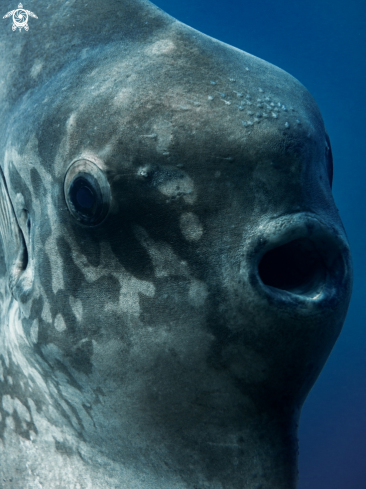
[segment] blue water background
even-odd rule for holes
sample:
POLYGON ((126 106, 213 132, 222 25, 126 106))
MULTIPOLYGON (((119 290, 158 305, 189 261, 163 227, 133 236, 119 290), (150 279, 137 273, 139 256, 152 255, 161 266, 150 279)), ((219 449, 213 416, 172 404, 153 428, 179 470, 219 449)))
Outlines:
POLYGON ((349 238, 353 255, 355 277, 353 298, 343 331, 322 373, 305 403, 300 423, 300 478, 299 489, 366 489, 366 164, 365 160, 366 130, 366 0, 248 0, 158 0, 154 3, 179 20, 209 35, 266 60, 291 73, 309 89, 320 107, 331 139, 335 171, 333 193, 349 238))

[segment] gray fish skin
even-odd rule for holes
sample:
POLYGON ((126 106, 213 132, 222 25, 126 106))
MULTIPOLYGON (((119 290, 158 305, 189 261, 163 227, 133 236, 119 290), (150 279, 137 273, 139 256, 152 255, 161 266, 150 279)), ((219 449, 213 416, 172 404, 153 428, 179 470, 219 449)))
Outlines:
MULTIPOLYGON (((208 37, 180 23, 146 1, 55 1, 36 0, 24 5, 39 17, 29 19, 29 32, 11 32, 11 19, 4 19, 0 37, 1 60, 0 109, 0 232, 2 237, 0 296, 0 487, 18 489, 31 488, 226 489, 295 489, 297 484, 297 427, 302 404, 321 370, 342 328, 351 293, 352 269, 347 239, 331 193, 331 149, 319 109, 308 91, 289 74, 260 59, 208 37), (85 203, 82 212, 92 220, 87 189, 80 193, 70 175, 80 175, 99 190, 93 204, 104 220, 95 224, 81 220, 76 201, 85 203)), ((2 16, 15 8, 13 1, 4 3, 2 16)))

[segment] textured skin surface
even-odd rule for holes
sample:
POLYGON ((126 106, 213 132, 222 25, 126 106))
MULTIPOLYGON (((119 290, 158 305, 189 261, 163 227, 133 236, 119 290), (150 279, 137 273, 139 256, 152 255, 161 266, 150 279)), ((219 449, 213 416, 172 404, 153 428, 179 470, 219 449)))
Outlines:
MULTIPOLYGON (((347 240, 331 194, 331 153, 320 112, 306 89, 290 75, 263 61, 186 27, 147 2, 131 1, 46 2, 35 0, 30 7, 40 20, 30 20, 30 32, 12 33, 10 24, 1 30, 0 136, 1 189, 0 230, 2 238, 0 352, 0 488, 34 488, 293 489, 297 480, 297 425, 302 403, 322 368, 342 327, 351 291, 351 267, 347 240), (81 225, 69 210, 65 175, 74 161, 86 161, 86 168, 98 167, 109 196, 107 218, 97 226, 81 225), (296 286, 286 283, 287 257, 303 278, 296 286), (280 256, 269 253, 286 243, 301 243, 280 256), (270 260, 275 271, 268 275, 266 268, 270 260)), ((10 2, 2 7, 5 12, 15 7, 10 2)))

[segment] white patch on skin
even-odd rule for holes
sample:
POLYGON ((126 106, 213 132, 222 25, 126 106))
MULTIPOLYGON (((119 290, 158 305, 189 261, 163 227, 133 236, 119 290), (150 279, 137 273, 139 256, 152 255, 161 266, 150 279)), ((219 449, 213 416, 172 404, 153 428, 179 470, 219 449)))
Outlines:
POLYGON ((72 135, 74 131, 77 126, 77 112, 72 112, 67 120, 65 124, 66 129, 66 133, 62 140, 60 144, 59 150, 55 158, 55 163, 54 168, 57 176, 60 177, 66 172, 67 168, 65 165, 65 160, 64 155, 69 154, 70 152, 70 147, 71 143, 72 135))
POLYGON ((189 273, 185 264, 181 262, 180 258, 175 255, 170 245, 164 242, 156 242, 152 240, 145 229, 136 225, 133 229, 136 237, 148 253, 153 263, 155 275, 157 277, 166 277, 170 275, 179 275, 188 277, 189 273))
POLYGON ((151 133, 157 134, 156 145, 156 149, 158 153, 162 153, 166 151, 169 147, 173 138, 172 134, 172 130, 173 126, 172 123, 163 119, 155 120, 151 128, 151 133))
POLYGON ((42 297, 44 297, 45 298, 45 302, 44 302, 42 311, 41 318, 48 323, 51 323, 52 321, 52 317, 48 300, 46 298, 46 295, 44 291, 43 290, 42 297))
POLYGON ((66 122, 66 129, 69 136, 70 134, 70 133, 76 126, 76 112, 72 112, 70 116, 66 122))
POLYGON ((33 343, 37 343, 38 341, 38 337, 39 323, 38 319, 35 319, 32 324, 30 331, 30 336, 31 340, 33 343))
POLYGON ((149 297, 153 297, 155 294, 155 289, 154 285, 148 282, 139 280, 132 276, 128 276, 120 279, 116 273, 116 278, 118 278, 120 283, 120 289, 119 304, 113 304, 107 303, 105 307, 106 311, 127 312, 137 316, 140 314, 139 296, 138 295, 139 292, 149 297))
POLYGON ((193 279, 191 282, 189 289, 189 298, 192 304, 196 307, 198 307, 203 306, 207 297, 208 293, 206 284, 198 280, 193 279))
POLYGON ((72 310, 77 320, 80 321, 82 320, 83 309, 82 306, 82 301, 79 299, 75 299, 74 297, 70 296, 69 298, 69 302, 72 310))
POLYGON ((180 220, 180 228, 184 237, 189 241, 198 241, 202 236, 203 232, 203 228, 197 216, 191 212, 188 212, 181 215, 180 220))
POLYGON ((14 205, 16 214, 19 215, 24 208, 26 207, 25 204, 24 197, 21 193, 17 193, 13 204, 14 205))
POLYGON ((9 413, 10 415, 13 413, 14 409, 14 403, 12 398, 8 395, 4 395, 2 398, 2 403, 3 409, 9 413))
POLYGON ((170 53, 175 50, 175 44, 170 40, 163 40, 165 39, 157 41, 156 42, 150 45, 146 46, 145 50, 145 54, 154 56, 159 55, 167 54, 170 53))
MULTIPOLYGON (((13 417, 8 416, 7 418, 6 416, 5 424, 9 431, 14 432, 15 430, 15 423, 13 417)), ((6 438, 5 436, 4 438, 6 438)))
POLYGON ((56 317, 54 322, 54 326, 57 331, 62 332, 66 330, 67 328, 63 318, 59 312, 56 317))
POLYGON ((20 418, 20 419, 30 422, 31 420, 30 414, 27 408, 21 403, 19 399, 15 398, 13 402, 13 406, 14 408, 17 412, 20 418))
POLYGON ((34 63, 31 69, 31 71, 30 73, 32 78, 36 79, 42 69, 43 65, 43 63, 41 60, 37 59, 34 63))
MULTIPOLYGON (((119 135, 113 135, 113 136, 98 152, 98 156, 101 161, 103 161, 107 160, 110 155, 114 152, 118 138, 119 135)), ((102 168, 105 167, 104 162, 102 168)))
MULTIPOLYGON (((181 169, 179 173, 183 178, 177 178, 164 182, 157 187, 160 192, 167 197, 178 197, 178 193, 183 197, 184 201, 188 204, 193 204, 195 201, 197 196, 194 188, 194 184, 192 179, 184 172, 181 169)), ((168 170, 169 170, 169 167, 164 167, 168 170)), ((174 168, 175 173, 177 168, 174 168)))
MULTIPOLYGON (((55 238, 52 233, 46 241, 44 249, 48 255, 51 267, 52 279, 52 289, 55 295, 58 290, 63 290, 64 288, 63 274, 62 273, 63 267, 63 263, 59 256, 56 245, 55 238)), ((51 213, 50 216, 53 216, 53 213, 51 213)))
POLYGON ((13 380, 11 376, 8 376, 7 379, 7 381, 9 385, 13 385, 13 380))
POLYGON ((131 94, 131 89, 125 88, 120 90, 116 93, 116 94, 113 100, 114 105, 120 106, 123 105, 127 105, 128 101, 130 100, 131 94))

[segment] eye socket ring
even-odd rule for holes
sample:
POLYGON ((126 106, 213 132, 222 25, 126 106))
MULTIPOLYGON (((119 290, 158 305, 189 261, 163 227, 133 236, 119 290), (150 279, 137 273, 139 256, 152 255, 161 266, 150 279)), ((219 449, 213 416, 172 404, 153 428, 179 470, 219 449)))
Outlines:
POLYGON ((88 226, 96 226, 102 223, 106 218, 109 212, 111 199, 110 187, 107 179, 104 173, 97 165, 90 161, 85 159, 81 159, 72 163, 66 173, 64 183, 64 194, 67 206, 73 217, 81 224, 88 226))

